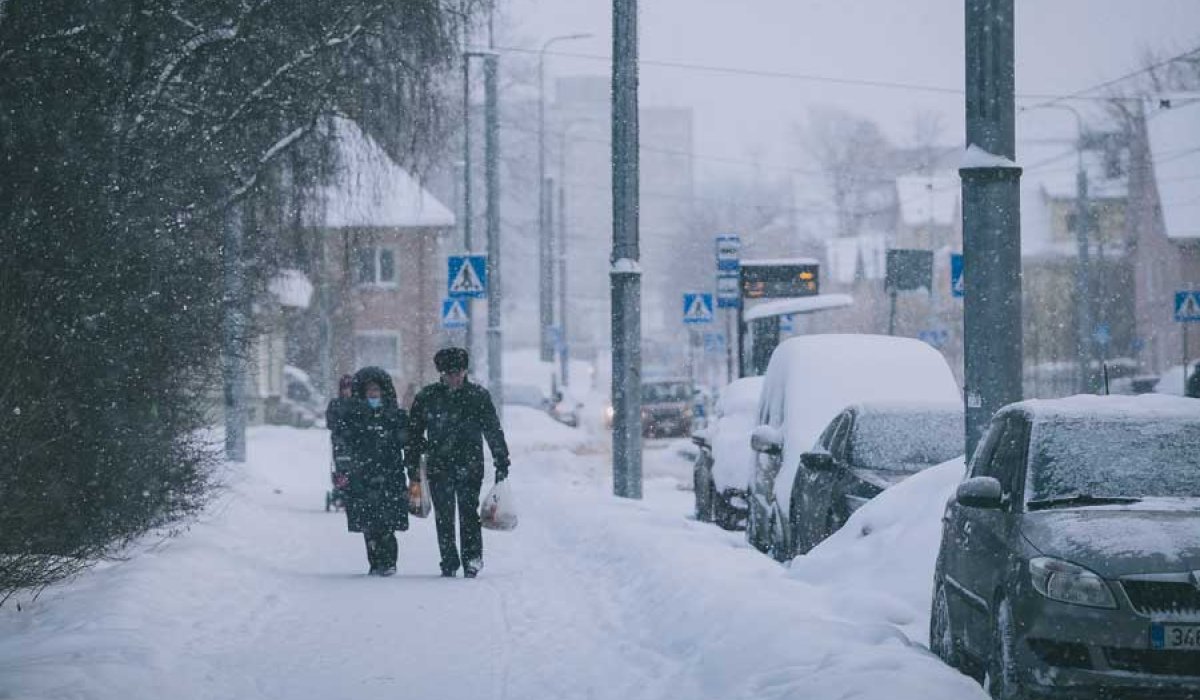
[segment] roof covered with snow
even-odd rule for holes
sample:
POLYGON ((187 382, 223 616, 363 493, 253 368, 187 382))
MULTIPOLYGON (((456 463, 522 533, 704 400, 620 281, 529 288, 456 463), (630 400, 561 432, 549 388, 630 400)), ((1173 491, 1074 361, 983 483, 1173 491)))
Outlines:
POLYGON ((956 173, 935 173, 927 175, 904 175, 895 179, 901 220, 904 225, 912 227, 926 226, 931 223, 940 226, 951 226, 956 223, 960 190, 960 179, 956 173))
POLYGON ((1016 409, 1026 411, 1037 420, 1067 419, 1072 420, 1112 420, 1116 419, 1136 421, 1185 420, 1200 423, 1200 400, 1160 394, 1148 394, 1135 396, 1113 396, 1079 395, 1058 399, 1025 401, 1015 405, 1016 409))
POLYGON ((817 311, 848 307, 853 305, 853 299, 850 295, 842 294, 819 294, 814 296, 777 299, 758 303, 745 312, 744 321, 751 321, 774 316, 798 313, 809 313, 817 311))
POLYGON ((1172 238, 1200 238, 1200 102, 1194 102, 1174 108, 1157 112, 1146 119, 1156 181, 1167 235, 1172 238))
POLYGON ((318 188, 309 218, 309 225, 320 228, 444 228, 454 226, 455 215, 430 193, 406 170, 398 165, 375 140, 350 119, 336 118, 332 120, 333 137, 336 141, 337 173, 330 184, 318 188))

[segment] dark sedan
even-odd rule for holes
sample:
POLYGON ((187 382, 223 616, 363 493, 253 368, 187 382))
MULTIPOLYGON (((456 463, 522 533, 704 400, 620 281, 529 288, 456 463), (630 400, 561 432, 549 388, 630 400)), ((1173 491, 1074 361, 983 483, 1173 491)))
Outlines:
POLYGON ((793 529, 791 541, 796 554, 805 553, 841 527, 852 512, 873 497, 917 472, 963 454, 964 417, 960 403, 878 402, 851 406, 838 415, 822 433, 815 451, 801 454, 801 467, 795 479, 791 501, 793 512, 790 522, 793 529))
POLYGON ((999 698, 1200 698, 1200 407, 1195 400, 1164 397, 1090 397, 1017 403, 998 412, 974 454, 966 478, 947 507, 935 576, 930 638, 932 650, 949 663, 977 677, 999 698))

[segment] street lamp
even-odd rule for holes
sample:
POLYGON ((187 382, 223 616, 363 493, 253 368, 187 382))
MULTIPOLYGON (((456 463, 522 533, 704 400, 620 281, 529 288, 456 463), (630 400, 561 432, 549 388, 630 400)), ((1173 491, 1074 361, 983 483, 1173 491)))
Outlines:
POLYGON ((538 186, 539 277, 540 343, 540 352, 542 361, 552 361, 554 352, 549 335, 549 329, 553 322, 553 262, 551 258, 551 233, 547 224, 547 209, 550 205, 545 185, 546 175, 545 134, 545 54, 550 47, 557 42, 590 38, 594 35, 587 33, 578 33, 552 37, 544 42, 539 52, 538 65, 538 186))

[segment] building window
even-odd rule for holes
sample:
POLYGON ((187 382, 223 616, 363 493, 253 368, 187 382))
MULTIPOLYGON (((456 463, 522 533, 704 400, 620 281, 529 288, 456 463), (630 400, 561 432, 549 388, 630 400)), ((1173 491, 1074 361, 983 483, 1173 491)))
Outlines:
POLYGON ((356 248, 354 256, 355 276, 356 283, 363 285, 372 285, 395 286, 397 282, 395 259, 395 252, 391 248, 375 246, 365 246, 356 248))
POLYGON ((396 371, 400 370, 399 355, 399 334, 391 331, 368 331, 355 334, 355 355, 357 367, 375 366, 391 371, 396 371))

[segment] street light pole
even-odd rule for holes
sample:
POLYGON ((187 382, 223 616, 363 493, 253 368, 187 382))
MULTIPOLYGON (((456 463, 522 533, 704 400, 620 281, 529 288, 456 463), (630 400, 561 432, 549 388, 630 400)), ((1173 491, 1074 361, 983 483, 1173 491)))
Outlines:
POLYGON ((554 36, 544 42, 538 53, 538 187, 539 279, 539 310, 540 322, 539 339, 541 360, 548 362, 554 360, 554 349, 550 337, 550 328, 553 324, 553 260, 550 254, 551 246, 550 239, 551 233, 548 220, 547 204, 550 200, 545 186, 546 176, 545 131, 545 53, 556 42, 589 38, 593 35, 586 33, 554 36))
POLYGON ((614 493, 620 497, 640 499, 642 495, 641 390, 641 347, 640 302, 641 280, 638 208, 639 182, 638 46, 637 33, 637 0, 613 0, 612 101, 611 125, 613 236, 610 277, 612 308, 613 473, 614 493))
POLYGON ((965 448, 971 455, 993 414, 1004 405, 1021 400, 1023 362, 1019 195, 1021 170, 1015 163, 1014 0, 965 0, 966 136, 973 157, 965 160, 961 169, 963 201, 965 411, 966 415, 965 448))
MULTIPOLYGON (((463 57, 463 114, 464 118, 463 135, 463 219, 462 225, 464 254, 472 254, 472 216, 471 147, 470 80, 470 53, 464 52, 463 57)), ((473 355, 472 299, 464 299, 464 307, 467 318, 465 330, 465 346, 469 353, 473 355)))

